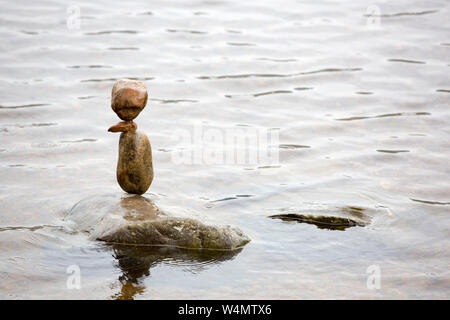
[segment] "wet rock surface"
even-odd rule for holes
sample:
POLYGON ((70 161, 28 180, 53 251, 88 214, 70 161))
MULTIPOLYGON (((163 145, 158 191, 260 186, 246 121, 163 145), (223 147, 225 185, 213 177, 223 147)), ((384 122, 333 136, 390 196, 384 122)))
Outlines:
POLYGON ((148 138, 143 132, 136 131, 121 132, 119 143, 119 155, 116 173, 118 183, 123 190, 129 193, 136 194, 142 194, 146 192, 153 180, 154 174, 152 162, 152 154, 150 142, 148 138))
POLYGON ((104 195, 90 197, 79 202, 69 211, 65 219, 70 222, 70 227, 76 232, 87 232, 91 240, 98 240, 118 244, 153 245, 201 249, 233 250, 240 248, 251 240, 238 228, 227 226, 210 226, 193 219, 174 217, 163 212, 150 199, 140 196, 128 196, 104 195))

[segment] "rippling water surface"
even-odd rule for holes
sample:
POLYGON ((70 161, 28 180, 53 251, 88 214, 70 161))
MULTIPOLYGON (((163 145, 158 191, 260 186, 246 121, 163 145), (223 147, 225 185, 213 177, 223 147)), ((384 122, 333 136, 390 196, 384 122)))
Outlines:
POLYGON ((0 21, 0 298, 288 298, 450 298, 449 214, 450 196, 449 167, 450 29, 448 1, 377 1, 376 6, 366 1, 170 1, 74 1, 75 8, 56 1, 1 1, 0 21), (122 193, 115 179, 118 136, 105 131, 118 120, 110 108, 110 91, 115 80, 126 77, 145 81, 151 95, 148 106, 135 121, 151 139, 156 177, 146 196, 172 214, 191 216, 210 223, 238 225, 253 241, 239 252, 217 253, 167 248, 142 248, 111 246, 88 241, 84 234, 66 233, 61 218, 79 200, 94 194, 122 193), (175 164, 172 153, 187 148, 196 153, 201 145, 183 145, 172 135, 177 128, 191 132, 198 126, 224 131, 238 127, 278 131, 279 164, 175 164), (365 216, 365 224, 342 228, 328 228, 307 219, 311 215, 351 218, 365 216), (67 267, 77 264, 81 272, 81 290, 67 290, 67 267), (368 267, 379 266, 381 273, 381 289, 371 290, 367 288, 368 267), (76 8, 81 10, 80 29, 69 28, 76 8))

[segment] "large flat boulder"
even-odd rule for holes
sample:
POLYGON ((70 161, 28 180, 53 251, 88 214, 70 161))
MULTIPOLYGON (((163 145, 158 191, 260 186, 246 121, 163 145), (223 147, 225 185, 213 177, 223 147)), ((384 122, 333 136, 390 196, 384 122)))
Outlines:
POLYGON ((194 219, 177 217, 164 213, 150 199, 141 196, 119 195, 103 195, 90 197, 79 202, 70 210, 65 218, 68 222, 73 231, 86 232, 91 239, 121 244, 158 245, 187 248, 206 249, 232 250, 241 248, 251 240, 237 227, 225 226, 213 226, 204 224, 194 219))

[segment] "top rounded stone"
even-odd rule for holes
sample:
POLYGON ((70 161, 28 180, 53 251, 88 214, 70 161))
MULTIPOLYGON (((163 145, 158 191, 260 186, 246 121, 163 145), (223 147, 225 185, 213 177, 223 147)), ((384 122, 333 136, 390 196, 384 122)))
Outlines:
POLYGON ((134 80, 124 79, 116 81, 112 89, 111 103, 111 107, 116 114, 117 114, 119 118, 125 121, 130 121, 137 117, 144 108, 147 102, 148 96, 147 90, 146 86, 142 82, 134 80))

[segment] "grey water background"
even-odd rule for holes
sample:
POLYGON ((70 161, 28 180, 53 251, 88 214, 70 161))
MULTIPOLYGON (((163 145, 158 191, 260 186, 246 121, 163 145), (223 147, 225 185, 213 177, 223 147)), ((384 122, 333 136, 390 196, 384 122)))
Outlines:
MULTIPOLYGON (((151 1, 0 1, 0 298, 30 298, 134 298, 139 299, 226 298, 247 299, 374 298, 450 298, 449 219, 450 192, 449 171, 450 24, 449 1, 151 1), (146 132, 152 142, 155 179, 145 196, 172 214, 191 216, 208 223, 237 225, 253 239, 241 252, 221 255, 156 248, 141 249, 113 247, 87 240, 84 234, 65 232, 61 220, 74 204, 88 196, 122 192, 115 179, 118 136, 105 131, 118 120, 110 108, 110 91, 115 80, 128 77, 144 81, 149 89, 150 103, 136 120, 140 129, 146 132), (236 127, 279 130, 279 166, 222 164, 174 164, 172 154, 184 147, 172 136, 175 129, 191 130, 199 125, 224 131, 236 127), (321 229, 313 225, 269 219, 270 215, 286 213, 336 215, 355 207, 370 215, 370 224, 341 231, 321 229), (81 289, 67 288, 68 266, 78 266, 81 273, 81 289), (380 268, 380 289, 367 288, 370 266, 380 268), (79 7, 81 15, 79 29, 72 15, 79 7)), ((194 153, 200 146, 196 144, 188 146, 194 153)))

